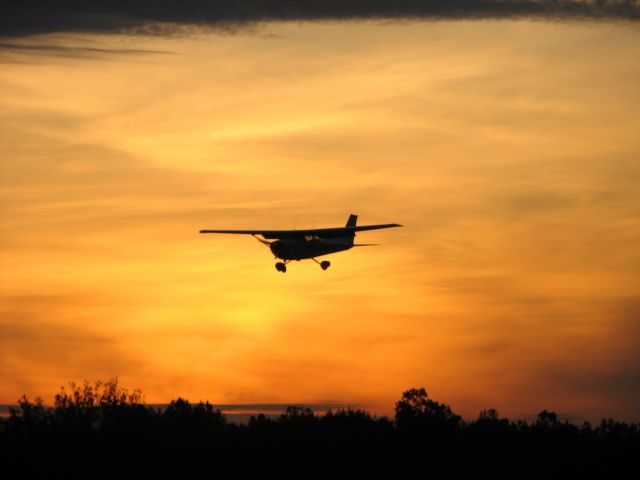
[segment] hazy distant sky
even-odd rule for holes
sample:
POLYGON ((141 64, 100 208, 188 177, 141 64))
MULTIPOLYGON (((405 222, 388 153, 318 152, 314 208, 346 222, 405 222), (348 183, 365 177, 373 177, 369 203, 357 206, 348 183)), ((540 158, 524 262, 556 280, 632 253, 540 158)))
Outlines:
MULTIPOLYGON (((413 15, 364 21, 333 15, 338 20, 293 22, 271 21, 225 30, 185 30, 142 36, 139 25, 99 28, 81 22, 49 28, 31 24, 6 30, 0 45, 0 247, 0 403, 14 403, 23 393, 50 401, 62 383, 118 376, 123 386, 142 389, 148 402, 164 402, 179 396, 218 403, 348 402, 388 415, 404 389, 423 385, 431 396, 470 418, 489 406, 508 416, 526 415, 547 408, 579 418, 640 420, 640 29, 632 14, 626 21, 561 16, 465 15, 476 19, 415 20, 413 15), (276 271, 271 253, 252 238, 198 235, 200 228, 297 228, 341 226, 353 212, 362 224, 400 222, 405 228, 358 234, 358 241, 383 244, 329 256, 332 267, 324 272, 312 261, 293 262, 285 275, 276 271)), ((608 2, 625 6, 635 15, 637 2, 608 2)))

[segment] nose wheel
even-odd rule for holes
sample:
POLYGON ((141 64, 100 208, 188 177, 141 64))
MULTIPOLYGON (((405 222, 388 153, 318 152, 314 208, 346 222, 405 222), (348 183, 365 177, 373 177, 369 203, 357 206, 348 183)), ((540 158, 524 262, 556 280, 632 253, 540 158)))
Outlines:
POLYGON ((279 262, 275 264, 275 267, 277 271, 284 273, 286 272, 286 264, 282 262, 279 262))

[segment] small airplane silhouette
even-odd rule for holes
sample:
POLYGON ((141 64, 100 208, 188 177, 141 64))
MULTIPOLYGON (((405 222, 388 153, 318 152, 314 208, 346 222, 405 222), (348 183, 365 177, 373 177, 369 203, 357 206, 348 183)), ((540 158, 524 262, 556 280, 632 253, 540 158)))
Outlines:
POLYGON ((298 230, 200 230, 200 233, 244 234, 251 235, 259 241, 270 248, 276 259, 280 259, 284 262, 277 262, 274 267, 281 272, 286 272, 286 266, 291 260, 313 259, 325 271, 330 265, 330 261, 319 262, 315 257, 329 254, 350 249, 355 246, 372 246, 377 244, 354 244, 355 232, 369 230, 397 227, 403 226, 398 224, 387 224, 356 226, 357 216, 351 213, 345 227, 298 230))

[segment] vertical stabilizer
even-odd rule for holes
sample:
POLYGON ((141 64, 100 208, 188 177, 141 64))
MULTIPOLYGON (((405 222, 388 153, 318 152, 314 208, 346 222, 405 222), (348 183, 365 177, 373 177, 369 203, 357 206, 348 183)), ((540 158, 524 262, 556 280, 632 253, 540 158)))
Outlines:
MULTIPOLYGON (((357 215, 351 214, 346 224, 346 227, 356 227, 357 219, 357 215)), ((353 245, 355 236, 355 232, 351 232, 353 233, 347 234, 348 235, 344 240, 345 243, 348 243, 353 245)))

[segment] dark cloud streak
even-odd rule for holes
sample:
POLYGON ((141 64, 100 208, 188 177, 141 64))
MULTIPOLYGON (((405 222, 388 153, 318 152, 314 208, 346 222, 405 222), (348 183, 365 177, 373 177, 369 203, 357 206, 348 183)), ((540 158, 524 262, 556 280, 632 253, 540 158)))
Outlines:
POLYGON ((636 21, 640 20, 640 2, 636 0, 378 0, 277 0, 217 0, 184 0, 180 2, 143 0, 133 2, 106 0, 87 1, 83 0, 50 1, 46 0, 23 0, 3 5, 0 17, 0 37, 17 37, 38 34, 66 32, 127 33, 160 35, 177 33, 194 27, 233 31, 243 27, 267 21, 378 20, 480 19, 527 18, 636 21))
POLYGON ((157 54, 169 54, 174 53, 169 51, 144 49, 108 48, 102 48, 78 46, 35 44, 25 44, 5 42, 0 42, 0 63, 27 63, 22 58, 29 57, 56 57, 63 58, 100 59, 129 58, 157 54))
POLYGON ((101 48, 91 47, 56 46, 50 45, 25 45, 14 43, 0 43, 0 49, 6 49, 20 51, 41 52, 47 54, 56 54, 65 55, 71 53, 104 54, 126 54, 130 55, 153 54, 168 54, 173 52, 168 51, 144 49, 101 48))

